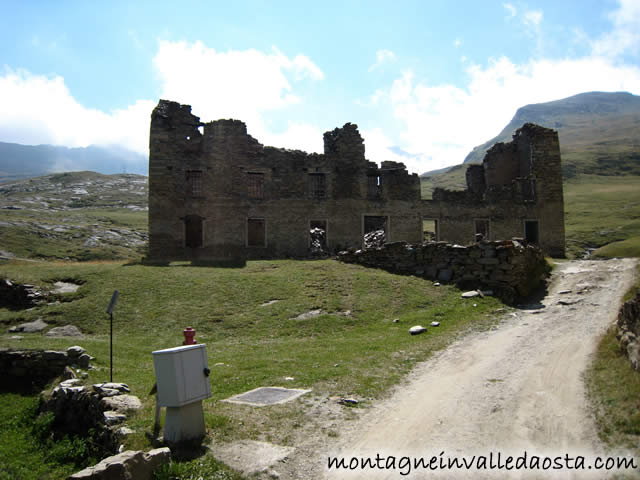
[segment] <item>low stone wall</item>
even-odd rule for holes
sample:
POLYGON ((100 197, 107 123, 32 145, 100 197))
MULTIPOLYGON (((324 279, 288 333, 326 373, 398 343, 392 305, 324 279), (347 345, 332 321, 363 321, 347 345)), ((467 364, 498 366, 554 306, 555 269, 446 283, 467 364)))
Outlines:
POLYGON ((636 371, 640 371, 640 290, 632 299, 624 303, 619 311, 617 324, 618 330, 617 337, 619 341, 621 349, 626 353, 633 367, 636 371))
POLYGON ((511 303, 532 293, 548 275, 550 269, 541 250, 537 246, 514 240, 504 241, 484 241, 468 246, 453 245, 442 242, 432 242, 416 245, 399 242, 389 243, 380 248, 344 251, 338 254, 338 259, 346 263, 355 263, 365 266, 379 268, 398 273, 415 275, 447 283, 454 283, 464 288, 477 288, 490 289, 505 302, 511 303))
POLYGON ((0 390, 7 391, 21 391, 28 390, 39 391, 48 383, 57 377, 61 376, 66 366, 77 365, 83 368, 88 368, 90 358, 81 347, 70 347, 67 351, 39 350, 20 350, 0 349, 0 390))

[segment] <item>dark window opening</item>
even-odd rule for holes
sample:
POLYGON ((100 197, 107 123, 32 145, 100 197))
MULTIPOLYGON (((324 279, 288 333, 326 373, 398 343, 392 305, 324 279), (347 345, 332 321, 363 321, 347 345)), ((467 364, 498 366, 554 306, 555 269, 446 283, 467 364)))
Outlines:
POLYGON ((203 245, 203 221, 202 217, 195 215, 189 215, 184 218, 185 224, 185 246, 188 248, 201 248, 203 245))
POLYGON ((488 240, 490 239, 489 232, 489 219, 477 219, 474 221, 475 225, 475 234, 474 241, 488 240))
POLYGON ((364 248, 374 248, 381 247, 386 242, 388 226, 388 216, 364 216, 364 248))
POLYGON ((309 236, 310 252, 315 255, 327 253, 327 222, 324 220, 311 220, 310 224, 309 236))
POLYGON ((247 225, 247 246, 252 247, 266 247, 266 242, 265 219, 249 218, 247 225))
POLYGON ((380 198, 382 191, 381 180, 379 175, 375 176, 367 176, 368 184, 368 198, 380 198))
POLYGON ((308 173, 309 181, 309 194, 310 198, 315 199, 325 199, 327 195, 326 192, 326 175, 323 173, 308 173))
POLYGON ((187 193, 192 196, 200 196, 202 193, 202 171, 196 170, 188 170, 186 173, 187 193))
POLYGON ((423 219, 423 241, 426 242, 434 241, 438 241, 438 226, 437 219, 423 219))
POLYGON ((256 173, 248 172, 248 197, 255 199, 260 199, 264 198, 264 173, 256 173))
POLYGON ((532 202, 536 202, 536 179, 526 179, 522 181, 522 189, 523 197, 524 201, 532 202))
POLYGON ((530 243, 537 244, 539 243, 539 224, 537 220, 527 220, 524 224, 525 236, 525 240, 530 243))

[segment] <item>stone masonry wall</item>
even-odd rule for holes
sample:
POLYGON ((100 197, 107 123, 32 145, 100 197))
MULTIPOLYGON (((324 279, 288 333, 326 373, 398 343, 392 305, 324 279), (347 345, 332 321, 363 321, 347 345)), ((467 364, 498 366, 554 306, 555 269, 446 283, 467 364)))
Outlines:
POLYGON ((495 295, 510 303, 533 292, 548 275, 549 269, 543 254, 538 247, 515 240, 507 241, 484 241, 468 246, 454 245, 443 242, 432 242, 414 245, 403 242, 387 244, 380 248, 341 252, 338 257, 343 262, 384 269, 389 271, 420 276, 430 279, 448 283, 455 283, 466 288, 484 288, 493 290, 495 295))
POLYGON ((633 298, 623 304, 619 312, 617 324, 618 330, 617 336, 622 350, 628 357, 634 369, 640 372, 640 290, 633 298))

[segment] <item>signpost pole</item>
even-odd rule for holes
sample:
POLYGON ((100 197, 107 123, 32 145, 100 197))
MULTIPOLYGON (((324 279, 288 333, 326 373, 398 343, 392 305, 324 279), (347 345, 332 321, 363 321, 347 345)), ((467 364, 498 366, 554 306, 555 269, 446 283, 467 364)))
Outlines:
POLYGON ((119 293, 116 289, 111 298, 110 302, 106 311, 110 316, 110 382, 113 382, 113 309, 118 299, 119 293))

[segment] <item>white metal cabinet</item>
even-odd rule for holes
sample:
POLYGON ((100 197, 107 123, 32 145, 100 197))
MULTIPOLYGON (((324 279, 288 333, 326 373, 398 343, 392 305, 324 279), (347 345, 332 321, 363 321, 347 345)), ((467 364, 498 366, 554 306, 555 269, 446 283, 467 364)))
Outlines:
POLYGON ((152 352, 153 355, 157 386, 157 406, 178 407, 194 402, 200 401, 211 396, 211 388, 208 375, 206 344, 197 344, 171 348, 152 352))

